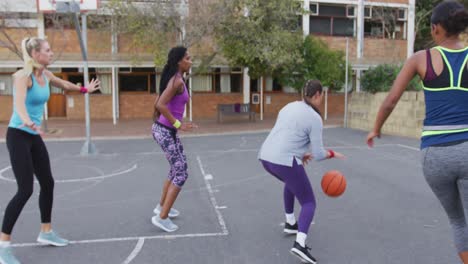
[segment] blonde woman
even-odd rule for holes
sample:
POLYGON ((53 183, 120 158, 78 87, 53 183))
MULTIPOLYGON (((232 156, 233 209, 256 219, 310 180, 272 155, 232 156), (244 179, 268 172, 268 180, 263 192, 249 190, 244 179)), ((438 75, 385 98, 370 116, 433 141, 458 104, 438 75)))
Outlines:
POLYGON ((39 183, 40 187, 39 203, 41 218, 41 227, 37 241, 46 245, 65 246, 69 243, 52 230, 51 219, 53 199, 54 181, 51 171, 48 152, 41 137, 42 133, 40 129, 43 114, 44 104, 48 101, 50 94, 49 84, 67 90, 79 91, 83 93, 93 92, 99 88, 99 80, 92 80, 87 87, 81 87, 56 77, 46 68, 52 61, 53 53, 47 41, 36 37, 22 40, 22 47, 24 67, 13 75, 14 81, 13 97, 14 101, 13 113, 7 130, 6 141, 10 157, 11 165, 18 187, 17 193, 11 200, 5 210, 0 241, 0 264, 15 264, 20 263, 12 253, 10 245, 12 230, 24 206, 33 192, 34 173, 39 183))

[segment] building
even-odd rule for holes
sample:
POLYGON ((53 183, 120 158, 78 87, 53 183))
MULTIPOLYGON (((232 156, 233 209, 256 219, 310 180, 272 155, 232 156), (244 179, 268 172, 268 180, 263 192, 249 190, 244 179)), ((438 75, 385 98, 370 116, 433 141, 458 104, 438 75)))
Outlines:
MULTIPOLYGON (((359 78, 362 72, 371 66, 385 62, 402 62, 411 53, 414 33, 414 0, 369 1, 357 0, 300 0, 307 13, 301 16, 304 35, 313 34, 324 40, 333 49, 344 50, 346 37, 350 44, 350 61, 355 74, 353 85, 359 89, 359 78), (382 17, 386 19, 386 23, 382 23, 382 17)), ((108 28, 103 31, 101 25, 106 19, 105 13, 100 10, 87 14, 88 55, 90 78, 100 78, 102 84, 100 92, 90 95, 91 119, 113 119, 115 123, 118 119, 139 118, 150 118, 159 83, 160 70, 154 68, 153 58, 142 50, 135 64, 131 35, 118 35, 108 28)), ((0 27, 0 95, 0 121, 5 121, 10 118, 12 106, 12 73, 22 66, 20 57, 12 51, 13 43, 18 47, 22 38, 33 35, 46 36, 55 53, 56 60, 50 68, 58 77, 77 83, 83 83, 82 60, 78 37, 72 23, 63 16, 38 12, 38 1, 22 0, 4 0, 0 5, 1 22, 0 27)), ((216 106, 221 103, 252 103, 254 108, 268 116, 275 116, 280 108, 290 101, 300 99, 300 95, 292 89, 280 86, 274 79, 268 76, 259 80, 250 80, 247 69, 239 67, 229 68, 224 61, 214 62, 208 73, 191 77, 192 100, 187 112, 189 117, 195 119, 216 117, 216 106)), ((74 92, 66 92, 51 86, 51 97, 47 107, 47 118, 84 119, 84 99, 81 94, 74 92)), ((329 97, 329 115, 343 113, 343 94, 336 94, 329 97)), ((190 0, 179 0, 183 11, 190 16, 190 0)))

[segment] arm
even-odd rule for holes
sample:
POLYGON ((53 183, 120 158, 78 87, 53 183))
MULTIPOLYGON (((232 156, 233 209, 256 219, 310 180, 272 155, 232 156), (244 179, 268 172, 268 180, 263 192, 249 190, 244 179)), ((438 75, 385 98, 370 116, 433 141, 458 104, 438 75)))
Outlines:
POLYGON ((96 79, 92 79, 89 83, 87 87, 81 87, 68 81, 61 79, 55 76, 54 74, 47 70, 45 70, 45 74, 48 79, 53 86, 69 91, 79 91, 83 93, 91 93, 99 89, 100 81, 96 79))
POLYGON ((367 140, 367 144, 371 147, 373 146, 373 139, 376 137, 380 137, 381 129, 385 122, 396 106, 401 96, 405 90, 412 78, 416 75, 418 63, 417 62, 417 55, 413 55, 412 57, 408 59, 395 80, 391 89, 388 95, 380 107, 379 111, 376 118, 373 130, 368 134, 367 140))
POLYGON ((322 134, 323 132, 323 126, 322 121, 318 116, 314 116, 309 136, 310 143, 312 150, 312 156, 316 161, 320 161, 329 158, 330 153, 324 149, 323 144, 322 134))

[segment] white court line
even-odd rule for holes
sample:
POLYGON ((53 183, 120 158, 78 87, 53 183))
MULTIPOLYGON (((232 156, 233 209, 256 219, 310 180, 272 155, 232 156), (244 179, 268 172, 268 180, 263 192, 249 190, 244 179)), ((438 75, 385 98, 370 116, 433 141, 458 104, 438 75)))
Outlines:
MULTIPOLYGON (((221 233, 196 233, 192 234, 168 235, 145 236, 137 237, 128 237, 114 238, 98 239, 84 240, 74 241, 70 241, 70 244, 85 244, 100 243, 117 242, 132 241, 136 241, 142 239, 146 240, 163 239, 189 238, 209 237, 225 236, 229 234, 221 233)), ((17 244, 13 244, 12 247, 30 247, 43 246, 43 244, 37 243, 19 243, 17 244)))
POLYGON ((128 264, 138 255, 142 248, 144 244, 145 240, 144 238, 140 238, 137 243, 133 251, 132 252, 122 264, 128 264))
POLYGON ((223 235, 224 234, 229 234, 227 227, 220 210, 217 202, 215 198, 213 190, 209 181, 207 178, 208 175, 205 173, 201 159, 199 155, 197 155, 197 160, 204 179, 206 187, 207 190, 212 204, 217 215, 218 221, 221 227, 223 235))
POLYGON ((421 148, 417 148, 401 144, 395 144, 398 146, 412 150, 418 151, 419 153, 420 149, 421 148))
MULTIPOLYGON (((105 175, 98 176, 78 179, 60 180, 55 180, 56 183, 74 183, 78 182, 91 181, 100 180, 108 178, 117 176, 131 172, 139 167, 135 163, 132 167, 126 170, 121 171, 105 175)), ((3 180, 11 182, 16 182, 16 180, 15 179, 11 179, 3 176, 3 173, 8 170, 12 168, 9 166, 0 171, 0 180, 3 180)))

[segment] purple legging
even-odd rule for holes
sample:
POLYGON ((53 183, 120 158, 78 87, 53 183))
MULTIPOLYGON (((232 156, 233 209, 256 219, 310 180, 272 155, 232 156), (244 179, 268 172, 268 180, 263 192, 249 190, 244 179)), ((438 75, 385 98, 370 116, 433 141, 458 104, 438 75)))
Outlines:
POLYGON ((153 138, 161 147, 164 152, 167 159, 170 165, 170 170, 168 174, 168 179, 175 185, 182 188, 188 177, 188 172, 187 159, 182 145, 179 137, 176 130, 167 127, 159 123, 155 123, 152 127, 153 138))
POLYGON ((268 172, 280 180, 285 183, 284 190, 284 200, 285 212, 288 214, 292 214, 294 210, 294 197, 296 197, 301 205, 301 210, 298 222, 298 231, 307 234, 315 212, 316 203, 312 187, 303 166, 297 164, 296 160, 294 159, 292 167, 280 165, 261 160, 262 164, 266 170, 268 172))

